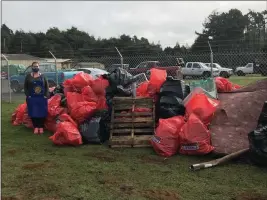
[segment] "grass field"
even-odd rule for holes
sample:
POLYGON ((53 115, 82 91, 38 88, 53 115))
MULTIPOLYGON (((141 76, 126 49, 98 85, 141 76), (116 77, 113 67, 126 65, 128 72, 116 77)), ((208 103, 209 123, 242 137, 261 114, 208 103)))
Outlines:
MULTIPOLYGON (((2 103, 2 195, 2 200, 111 200, 143 200, 147 199, 172 200, 182 199, 189 200, 267 200, 267 170, 239 162, 197 172, 188 171, 191 164, 209 160, 209 156, 197 157, 177 155, 166 160, 156 155, 152 148, 140 149, 110 149, 106 146, 94 145, 89 145, 77 147, 55 147, 48 138, 52 133, 47 132, 42 136, 34 136, 32 131, 21 126, 15 127, 10 124, 10 116, 18 104, 2 103)), ((233 82, 244 85, 254 81, 259 78, 238 78, 230 78, 233 82)))

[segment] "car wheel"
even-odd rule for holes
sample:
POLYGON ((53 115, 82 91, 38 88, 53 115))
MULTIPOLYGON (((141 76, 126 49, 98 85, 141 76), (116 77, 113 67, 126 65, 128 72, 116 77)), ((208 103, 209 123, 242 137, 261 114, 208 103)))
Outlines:
POLYGON ((11 84, 11 88, 14 93, 18 93, 22 91, 22 89, 17 81, 12 81, 11 84))
POLYGON ((205 77, 205 79, 210 77, 211 75, 211 73, 209 72, 204 72, 202 76, 204 79, 205 77))
POLYGON ((49 80, 48 82, 49 88, 54 87, 56 87, 56 83, 53 81, 49 80))
POLYGON ((237 75, 240 76, 245 76, 245 73, 242 71, 237 71, 237 75))
POLYGON ((229 78, 229 76, 228 72, 224 72, 226 71, 220 73, 221 78, 222 77, 225 78, 229 78))

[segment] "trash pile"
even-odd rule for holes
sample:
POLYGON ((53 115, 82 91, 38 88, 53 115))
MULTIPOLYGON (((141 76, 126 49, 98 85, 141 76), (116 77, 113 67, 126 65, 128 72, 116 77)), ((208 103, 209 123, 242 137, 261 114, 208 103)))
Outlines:
MULTIPOLYGON (((248 133, 249 135, 252 153, 262 157, 267 156, 266 133, 266 113, 265 116, 265 121, 257 124, 255 119, 259 116, 264 101, 267 101, 267 80, 257 83, 257 87, 250 86, 241 88, 240 86, 232 83, 227 79, 219 77, 215 78, 216 92, 220 93, 217 100, 204 89, 200 87, 193 88, 186 84, 182 80, 178 80, 168 77, 165 70, 153 69, 150 70, 150 79, 139 84, 135 91, 134 85, 138 82, 138 76, 133 76, 120 67, 111 72, 95 79, 91 76, 83 72, 78 73, 71 79, 66 80, 63 84, 54 88, 50 88, 50 97, 48 101, 48 116, 45 123, 45 128, 54 133, 49 139, 56 145, 70 145, 77 146, 83 144, 101 144, 109 140, 109 126, 112 108, 112 100, 114 96, 129 97, 149 97, 155 100, 156 127, 155 132, 150 141, 152 146, 157 154, 165 157, 169 157, 177 153, 188 155, 204 155, 213 152, 227 154, 237 151, 249 146, 248 133)), ((27 112, 27 105, 25 103, 18 106, 12 116, 12 125, 19 125, 24 124, 27 128, 32 128, 32 124, 27 112)))

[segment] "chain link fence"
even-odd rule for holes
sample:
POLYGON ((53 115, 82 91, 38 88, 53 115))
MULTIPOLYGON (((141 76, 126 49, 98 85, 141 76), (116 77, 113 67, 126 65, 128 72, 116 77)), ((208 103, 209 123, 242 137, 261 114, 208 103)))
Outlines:
MULTIPOLYGON (((180 69, 180 70, 184 76, 185 79, 201 79, 205 77, 203 72, 208 71, 209 67, 204 70, 202 64, 193 64, 192 62, 199 63, 210 63, 210 52, 192 53, 182 53, 174 55, 159 54, 141 55, 123 56, 123 51, 122 54, 123 60, 119 54, 116 56, 103 56, 99 57, 93 56, 73 58, 72 54, 66 54, 63 59, 72 59, 66 63, 62 63, 62 70, 74 70, 78 68, 97 68, 109 70, 114 67, 123 66, 127 71, 133 75, 144 73, 149 77, 149 69, 155 66, 155 64, 167 70, 167 75, 176 78, 179 74, 178 62, 177 58, 182 58, 186 66, 180 69), (187 63, 192 63, 191 66, 187 63)), ((267 69, 267 52, 252 52, 230 51, 225 52, 213 53, 213 64, 218 63, 219 65, 214 65, 217 69, 218 75, 224 75, 221 73, 231 69, 232 71, 230 78, 232 80, 236 79, 238 83, 246 84, 266 77, 267 69), (259 64, 256 69, 254 63, 256 60, 259 64)), ((6 100, 9 101, 9 87, 8 80, 2 79, 2 100, 6 100)), ((17 92, 12 91, 11 96, 12 101, 23 100, 25 99, 23 91, 17 92)), ((23 83, 19 84, 23 87, 23 83)), ((5 62, 3 59, 1 63, 5 62)), ((53 54, 57 57, 56 53, 53 54)))

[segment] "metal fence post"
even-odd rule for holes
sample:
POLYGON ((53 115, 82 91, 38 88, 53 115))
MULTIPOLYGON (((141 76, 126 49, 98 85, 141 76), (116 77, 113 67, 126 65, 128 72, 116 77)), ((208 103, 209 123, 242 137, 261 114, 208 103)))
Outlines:
POLYGON ((208 43, 210 49, 210 53, 211 67, 211 78, 213 78, 213 53, 209 40, 208 43))
POLYGON ((58 82, 58 73, 57 64, 57 60, 53 53, 50 51, 48 52, 51 54, 55 61, 55 65, 56 79, 56 85, 58 86, 59 85, 58 82))
POLYGON ((121 66, 123 69, 123 58, 120 52, 117 48, 116 46, 115 48, 117 51, 121 59, 121 66))
POLYGON ((12 101, 11 94, 11 89, 10 78, 10 74, 9 61, 5 55, 3 53, 2 56, 6 61, 7 63, 8 72, 7 81, 8 79, 8 84, 9 98, 9 103, 13 102, 12 101))

